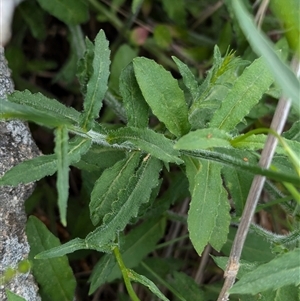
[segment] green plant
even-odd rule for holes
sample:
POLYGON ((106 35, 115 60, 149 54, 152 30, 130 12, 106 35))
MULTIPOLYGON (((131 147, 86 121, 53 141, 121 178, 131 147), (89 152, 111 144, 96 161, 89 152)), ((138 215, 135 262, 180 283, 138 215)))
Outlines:
MULTIPOLYGON (((262 149, 270 130, 262 129, 251 131, 245 119, 274 84, 274 76, 266 64, 263 57, 250 62, 235 56, 234 52, 229 51, 222 57, 220 49, 215 45, 212 66, 203 82, 199 82, 187 65, 176 57, 172 58, 182 77, 180 84, 170 73, 154 61, 143 57, 137 57, 121 71, 119 86, 122 102, 115 102, 112 106, 124 122, 114 126, 98 121, 102 106, 102 101, 106 96, 110 71, 110 53, 107 39, 101 29, 93 43, 86 38, 84 54, 78 64, 78 77, 84 99, 83 111, 79 112, 39 93, 34 94, 28 91, 17 92, 0 101, 2 119, 21 118, 55 130, 55 154, 46 155, 24 162, 7 172, 0 180, 0 185, 16 185, 39 180, 46 176, 57 173, 58 206, 62 225, 67 226, 69 175, 69 165, 81 170, 90 198, 87 205, 90 220, 84 215, 78 217, 79 228, 69 241, 61 245, 38 219, 31 217, 28 222, 27 233, 31 248, 33 271, 42 287, 44 296, 51 294, 52 300, 72 300, 75 284, 74 278, 64 255, 81 250, 93 250, 105 253, 94 268, 90 280, 90 294, 107 281, 111 282, 122 275, 131 300, 138 300, 130 282, 137 282, 149 288, 152 293, 162 300, 168 300, 153 282, 162 284, 179 300, 209 300, 209 294, 195 285, 190 277, 174 270, 170 281, 164 280, 154 266, 143 258, 157 247, 157 242, 164 236, 167 220, 176 220, 182 223, 187 223, 190 239, 197 253, 201 256, 207 245, 228 255, 228 247, 233 235, 230 225, 238 222, 243 210, 253 176, 262 175, 287 187, 285 196, 271 181, 267 182, 267 188, 273 199, 293 216, 290 228, 295 230, 288 240, 282 241, 275 235, 259 229, 254 229, 246 247, 253 248, 264 242, 267 249, 261 249, 265 258, 246 256, 241 263, 241 282, 233 288, 232 293, 256 295, 259 291, 266 300, 274 300, 272 289, 283 295, 287 290, 291 300, 298 294, 299 281, 296 277, 300 270, 295 260, 299 254, 299 187, 299 120, 280 138, 273 163, 270 169, 258 166, 258 150, 262 149), (188 217, 169 212, 170 206, 190 196, 188 217), (53 291, 53 283, 48 288, 46 279, 52 278, 62 285, 62 289, 53 291), (254 291, 257 277, 266 274, 268 279, 254 291), (282 274, 277 275, 272 273, 276 267, 282 267, 282 274), (229 197, 233 203, 235 214, 230 214, 229 197), (279 277, 284 277, 287 281, 274 285, 279 277), (244 281, 248 281, 249 287, 241 287, 244 281), (140 273, 130 270, 137 267, 140 273), (183 289, 188 284, 190 291, 183 289), (278 258, 273 254, 279 250, 278 258), (286 268, 286 261, 291 264, 286 268)), ((224 270, 227 259, 217 256, 214 260, 224 270)), ((257 296, 246 295, 245 300, 257 300, 257 296)), ((276 62, 281 63, 272 49, 276 62)), ((283 69, 287 73, 291 76, 289 69, 283 69)))

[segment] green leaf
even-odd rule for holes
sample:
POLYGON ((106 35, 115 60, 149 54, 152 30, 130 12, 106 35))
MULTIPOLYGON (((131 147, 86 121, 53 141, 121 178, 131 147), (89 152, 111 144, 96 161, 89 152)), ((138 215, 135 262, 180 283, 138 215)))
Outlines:
POLYGON ((129 179, 135 171, 139 163, 140 159, 140 153, 134 152, 125 159, 118 162, 110 168, 106 169, 101 175, 95 184, 93 190, 91 194, 91 200, 89 205, 90 211, 90 217, 94 225, 98 224, 108 212, 111 212, 111 208, 113 203, 118 199, 120 191, 126 188, 129 179))
POLYGON ((214 115, 210 123, 210 127, 214 128, 214 127, 228 131, 233 130, 238 123, 243 119, 258 102, 273 82, 273 78, 271 74, 264 63, 263 58, 259 58, 253 62, 250 66, 246 68, 240 77, 235 81, 232 89, 228 93, 222 103, 221 107, 215 111, 214 115))
POLYGON ((242 171, 235 168, 232 168, 228 166, 224 166, 222 170, 222 174, 224 177, 224 181, 234 203, 237 216, 241 216, 243 211, 244 207, 250 188, 253 179, 253 175, 242 171))
POLYGON ((51 258, 60 257, 67 254, 72 253, 78 250, 90 249, 89 248, 84 239, 78 238, 76 238, 64 244, 56 247, 55 246, 50 249, 44 250, 45 251, 41 250, 42 251, 35 256, 33 257, 36 259, 47 259, 51 258))
POLYGON ((176 149, 194 150, 201 149, 208 149, 216 147, 223 147, 232 148, 231 143, 230 145, 231 136, 224 131, 214 128, 210 128, 208 129, 200 129, 189 133, 178 140, 174 147, 176 149))
POLYGON ((66 24, 73 25, 86 22, 88 18, 88 7, 85 1, 62 0, 50 0, 52 1, 44 0, 37 0, 41 7, 50 14, 66 24))
POLYGON ((300 255, 300 249, 295 249, 274 259, 267 263, 260 266, 256 269, 250 272, 245 275, 230 289, 230 293, 249 294, 253 295, 262 291, 270 289, 274 290, 287 285, 300 285, 300 277, 299 279, 300 271, 299 261, 300 255))
POLYGON ((95 48, 93 62, 93 73, 87 85, 87 91, 84 103, 84 110, 83 115, 81 119, 81 124, 84 129, 89 130, 91 129, 94 119, 98 117, 102 104, 103 99, 107 90, 107 85, 109 74, 110 58, 110 51, 108 47, 109 44, 106 38, 103 30, 100 30, 95 39, 95 48))
POLYGON ((186 16, 185 1, 183 0, 175 0, 177 1, 169 0, 163 0, 162 2, 164 9, 167 13, 169 18, 177 24, 183 27, 185 27, 186 21, 186 16))
POLYGON ((187 88, 192 96, 194 102, 198 97, 199 95, 198 89, 199 90, 198 84, 196 80, 194 75, 189 68, 189 67, 176 57, 174 56, 172 56, 173 61, 175 62, 183 79, 183 82, 184 84, 187 88))
POLYGON ((68 198, 69 186, 69 170, 68 149, 68 133, 67 128, 63 126, 56 129, 55 134, 55 154, 57 158, 57 179, 56 183, 58 194, 58 204, 60 215, 60 219, 63 226, 66 226, 67 202, 68 198))
POLYGON ((196 283, 192 277, 190 277, 184 273, 175 271, 172 275, 173 275, 173 278, 171 282, 172 286, 178 291, 180 292, 184 292, 184 297, 186 301, 205 301, 204 294, 202 290, 201 292, 199 285, 197 284, 196 283))
POLYGON ((208 150, 186 151, 183 150, 182 153, 197 158, 201 158, 205 160, 222 163, 231 167, 239 168, 241 170, 246 171, 252 174, 259 174, 281 182, 287 182, 299 186, 299 177, 282 172, 275 172, 271 170, 265 169, 254 163, 251 157, 253 158, 253 154, 251 152, 240 150, 234 149, 220 148, 213 151, 208 150))
MULTIPOLYGON (((275 51, 273 46, 269 40, 260 32, 258 30, 254 24, 254 22, 245 8, 241 1, 234 1, 232 4, 234 10, 237 18, 243 31, 247 37, 250 44, 253 49, 257 54, 262 56, 263 60, 267 63, 269 69, 272 73, 278 85, 282 88, 283 92, 286 96, 290 97, 293 105, 298 114, 300 114, 299 98, 300 90, 300 83, 296 76, 291 70, 278 56, 275 51)), ((299 48, 297 50, 299 53, 299 48)))
POLYGON ((282 136, 286 139, 290 140, 294 140, 298 142, 300 142, 300 120, 297 120, 297 121, 293 123, 290 129, 282 134, 282 136))
POLYGON ((134 69, 137 81, 144 97, 146 101, 158 119, 164 123, 170 132, 179 137, 185 134, 189 131, 190 127, 188 120, 188 115, 187 104, 186 104, 183 91, 179 88, 178 83, 172 76, 172 75, 161 66, 151 60, 144 58, 134 58, 133 63, 134 69))
POLYGON ((36 109, 27 105, 23 105, 4 100, 5 99, 0 99, 0 105, 1 109, 0 114, 0 119, 19 119, 28 121, 32 121, 40 125, 45 126, 51 128, 57 127, 61 125, 65 125, 72 126, 74 122, 64 116, 57 114, 49 112, 49 115, 46 110, 41 111, 40 109, 36 109))
MULTIPOLYGON (((121 244, 122 258, 126 267, 129 268, 133 268, 137 266, 146 255, 153 251, 159 239, 161 239, 164 233, 165 229, 166 222, 165 218, 159 218, 147 220, 144 223, 130 231, 130 233, 121 239, 121 244)), ((96 289, 106 282, 111 282, 117 278, 121 277, 121 273, 118 265, 114 260, 112 265, 110 263, 110 268, 109 275, 103 276, 103 267, 107 267, 106 266, 110 260, 111 256, 110 254, 105 254, 100 260, 94 268, 92 274, 90 278, 91 285, 89 293, 93 293, 96 289)))
MULTIPOLYGON (((51 155, 44 155, 28 160, 22 162, 12 168, 5 173, 0 179, 0 185, 5 185, 16 186, 21 183, 27 184, 28 183, 39 180, 43 177, 53 175, 57 170, 57 158, 55 154, 51 155)), ((70 141, 68 154, 70 165, 80 160, 81 155, 88 151, 91 145, 91 140, 80 137, 76 137, 70 141)))
POLYGON ((89 248, 105 252, 110 252, 117 233, 123 230, 132 218, 137 216, 140 205, 148 201, 150 197, 152 189, 156 187, 159 183, 158 178, 161 167, 161 162, 155 158, 146 156, 143 160, 137 171, 128 179, 127 188, 123 190, 119 193, 119 197, 112 205, 111 212, 107 214, 103 219, 103 225, 98 228, 86 237, 86 243, 89 248))
POLYGON ((159 298, 164 301, 169 301, 169 299, 165 297, 154 283, 146 277, 137 273, 132 270, 128 270, 128 275, 131 281, 133 281, 141 284, 148 288, 149 290, 159 298))
POLYGON ((66 256, 54 259, 40 260, 35 260, 34 256, 40 252, 60 245, 59 241, 46 227, 42 222, 35 217, 30 216, 26 226, 26 232, 30 246, 29 259, 33 261, 32 270, 35 277, 40 286, 40 292, 42 296, 45 296, 45 300, 49 300, 56 301, 54 300, 68 301, 73 300, 75 291, 76 283, 75 278, 69 264, 66 256))
POLYGON ((163 134, 157 133, 150 129, 146 128, 141 129, 132 127, 125 127, 109 133, 107 137, 107 141, 111 144, 116 144, 126 143, 130 142, 139 149, 165 162, 173 162, 179 164, 183 162, 179 157, 180 153, 173 148, 173 141, 166 138, 163 134))
POLYGON ((8 290, 6 290, 7 300, 10 301, 26 301, 26 299, 25 299, 20 296, 19 296, 12 292, 8 290))
POLYGON ((0 185, 5 185, 16 186, 21 183, 25 183, 24 184, 39 180, 45 176, 52 175, 56 172, 57 168, 57 163, 55 155, 41 155, 43 156, 36 157, 32 159, 25 161, 15 166, 5 173, 0 179, 0 185))
POLYGON ((201 161, 186 157, 185 159, 186 167, 186 172, 190 185, 191 201, 188 216, 188 226, 190 238, 193 245, 200 256, 205 246, 210 242, 215 249, 219 250, 226 241, 227 237, 230 220, 229 210, 230 210, 227 198, 227 194, 222 184, 221 171, 221 167, 220 165, 202 160, 201 161))
POLYGON ((120 78, 120 92, 123 98, 123 102, 126 110, 127 116, 128 126, 130 126, 142 128, 147 127, 148 123, 149 108, 142 94, 135 77, 132 62, 122 71, 120 78))

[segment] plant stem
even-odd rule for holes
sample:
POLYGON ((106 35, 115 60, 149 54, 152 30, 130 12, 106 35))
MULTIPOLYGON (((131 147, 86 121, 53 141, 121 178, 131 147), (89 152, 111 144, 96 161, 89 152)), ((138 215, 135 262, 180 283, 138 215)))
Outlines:
POLYGON ((131 299, 131 300, 136 301, 140 301, 140 300, 137 296, 132 286, 127 272, 128 272, 126 267, 123 261, 118 247, 115 247, 113 251, 120 269, 123 277, 126 288, 131 299))
MULTIPOLYGON (((217 301, 225 301, 229 299, 229 290, 234 284, 239 268, 239 262, 244 244, 256 207, 259 198, 265 182, 266 176, 256 175, 253 180, 247 199, 238 229, 232 246, 230 255, 225 273, 225 281, 217 301)), ((276 108, 270 128, 280 135, 287 119, 291 104, 291 100, 284 97, 281 97, 276 108)), ((269 168, 271 162, 278 142, 277 138, 273 135, 269 134, 260 158, 259 165, 264 168, 269 168)), ((292 68, 298 77, 300 68, 298 59, 294 56, 292 63, 292 68)))

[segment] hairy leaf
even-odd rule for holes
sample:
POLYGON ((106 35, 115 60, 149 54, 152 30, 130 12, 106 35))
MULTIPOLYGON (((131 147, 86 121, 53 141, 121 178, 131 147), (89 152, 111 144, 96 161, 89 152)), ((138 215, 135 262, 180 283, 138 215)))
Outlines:
POLYGON ((208 129, 200 129, 189 133, 178 140, 174 147, 176 149, 194 150, 201 149, 208 149, 216 147, 225 147, 230 148, 232 147, 230 143, 231 136, 224 131, 218 129, 210 128, 208 129))
POLYGON ((32 271, 35 277, 40 286, 41 295, 46 295, 51 300, 64 300, 66 301, 73 300, 76 286, 76 280, 70 267, 66 256, 58 258, 43 260, 38 260, 34 259, 35 255, 43 251, 60 245, 59 241, 46 227, 42 222, 35 217, 30 216, 26 226, 26 232, 30 246, 29 259, 33 261, 32 271))
POLYGON ((106 252, 110 252, 117 233, 123 230, 124 228, 132 218, 137 216, 140 205, 148 201, 150 197, 152 189, 156 187, 159 183, 158 178, 161 167, 161 162, 155 158, 146 156, 143 160, 139 168, 128 180, 127 189, 123 190, 119 193, 119 198, 113 203, 111 212, 106 215, 103 220, 103 225, 98 228, 87 236, 86 241, 87 245, 92 249, 106 252))
POLYGON ((71 107, 67 107, 61 103, 54 99, 49 98, 40 93, 32 93, 27 90, 21 91, 16 91, 8 96, 8 100, 15 103, 33 108, 40 112, 41 115, 51 116, 55 118, 69 120, 73 124, 78 124, 79 120, 80 113, 71 107))
POLYGON ((74 25, 86 22, 88 18, 88 8, 87 4, 83 1, 63 0, 50 0, 52 1, 44 0, 37 0, 41 7, 50 14, 54 16, 61 21, 67 24, 74 25))
POLYGON ((95 48, 93 62, 93 73, 88 82, 87 87, 87 91, 84 103, 84 111, 81 120, 81 125, 84 129, 89 130, 91 129, 94 119, 98 117, 102 104, 103 99, 107 90, 107 83, 109 75, 110 58, 110 51, 108 47, 108 42, 106 38, 103 30, 100 30, 95 39, 95 48))
POLYGON ((248 273, 241 278, 238 283, 236 283, 230 291, 231 293, 248 294, 254 294, 270 289, 277 289, 284 286, 289 285, 300 285, 300 278, 299 280, 300 271, 299 261, 300 255, 300 249, 296 249, 277 257, 269 262, 265 264, 261 265, 256 269, 248 273))
POLYGON ((233 130, 235 126, 243 120, 243 119, 258 102, 273 82, 273 77, 261 57, 253 62, 250 66, 246 68, 240 77, 235 81, 232 89, 228 93, 222 103, 221 107, 215 111, 214 115, 210 123, 210 127, 214 128, 214 127, 228 131, 233 130))
POLYGON ((126 143, 130 142, 140 150, 148 153, 157 158, 166 162, 173 162, 179 164, 183 162, 179 157, 180 153, 173 148, 173 141, 166 138, 163 134, 157 133, 150 129, 146 128, 143 129, 130 127, 124 127, 112 132, 107 135, 107 141, 111 144, 116 144, 126 143))
POLYGON ((91 195, 91 200, 89 205, 90 211, 90 216, 92 221, 94 225, 98 224, 108 212, 111 212, 111 208, 113 203, 118 199, 120 191, 126 189, 128 184, 128 179, 134 174, 135 170, 138 166, 140 159, 140 153, 134 152, 127 158, 118 162, 113 166, 109 168, 104 171, 96 182, 91 195))
POLYGON ((63 225, 66 226, 67 205, 69 185, 69 170, 68 149, 68 132, 66 127, 58 127, 55 132, 55 153, 57 160, 57 179, 56 183, 58 194, 58 204, 60 215, 60 219, 63 225))
POLYGON ((134 58, 133 63, 134 69, 137 81, 144 97, 146 101, 158 119, 164 123, 170 132, 179 137, 185 134, 189 131, 190 127, 188 120, 188 111, 183 92, 179 87, 177 82, 168 71, 153 61, 145 58, 134 58))
POLYGON ((190 158, 186 157, 185 159, 187 176, 189 180, 191 197, 192 197, 188 214, 188 226, 191 242, 200 256, 205 246, 210 242, 218 249, 220 249, 227 239, 228 229, 230 221, 229 207, 226 193, 222 185, 221 172, 221 166, 214 163, 190 158))
POLYGON ((143 128, 148 126, 148 120, 149 108, 142 94, 135 77, 132 62, 122 71, 120 78, 120 92, 123 98, 123 102, 127 113, 128 126, 143 128))
MULTIPOLYGON (((22 162, 12 168, 3 175, 0 179, 0 185, 7 185, 16 186, 21 183, 25 183, 24 184, 39 180, 43 177, 53 175, 57 170, 57 157, 54 153, 53 155, 44 155, 28 160, 22 162)), ((91 140, 80 137, 76 137, 71 140, 69 144, 68 157, 71 165, 72 164, 79 161, 82 154, 88 151, 91 145, 91 140)))

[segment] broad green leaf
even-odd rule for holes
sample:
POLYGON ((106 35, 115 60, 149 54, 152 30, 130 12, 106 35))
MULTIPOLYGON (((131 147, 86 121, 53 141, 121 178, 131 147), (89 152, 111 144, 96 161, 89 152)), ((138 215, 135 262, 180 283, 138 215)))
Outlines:
POLYGON ((57 160, 57 179, 56 183, 58 194, 58 205, 60 214, 60 218, 62 225, 66 226, 67 202, 68 198, 69 186, 69 170, 68 149, 68 138, 69 140, 67 128, 63 126, 56 129, 55 134, 55 153, 57 160))
MULTIPOLYGON (((272 73, 277 83, 282 89, 284 94, 290 98, 294 107, 296 111, 300 114, 299 96, 300 92, 300 85, 299 81, 295 75, 291 70, 278 56, 274 50, 274 48, 270 41, 260 32, 258 30, 254 24, 253 18, 249 15, 241 1, 232 2, 233 9, 243 31, 247 37, 250 44, 253 49, 258 55, 262 56, 263 60, 267 63, 269 69, 272 73)), ((299 53, 299 48, 297 50, 299 53)))
POLYGON ((123 102, 126 110, 127 116, 127 122, 128 126, 130 126, 142 128, 147 127, 148 123, 149 108, 142 94, 135 77, 132 62, 122 71, 120 78, 120 85, 119 83, 120 92, 123 98, 123 102))
POLYGON ((205 301, 204 295, 203 291, 201 291, 199 286, 194 280, 194 279, 184 273, 180 272, 174 271, 172 275, 173 275, 173 279, 171 280, 171 284, 176 290, 180 292, 184 292, 184 297, 186 301, 205 301))
POLYGON ((19 296, 12 292, 8 290, 6 290, 7 300, 10 301, 26 301, 26 299, 22 298, 24 297, 19 296))
POLYGON ((164 301, 169 301, 169 299, 165 297, 154 283, 150 280, 144 276, 137 273, 132 270, 129 270, 128 268, 128 275, 131 281, 133 281, 141 284, 147 287, 148 287, 149 290, 159 298, 164 301))
POLYGON ((180 138, 174 146, 175 149, 196 150, 199 149, 208 149, 216 147, 224 147, 231 148, 230 139, 231 141, 231 136, 224 131, 216 128, 210 128, 208 129, 201 129, 191 132, 184 136, 180 138))
MULTIPOLYGON (((57 170, 57 158, 55 154, 51 155, 44 155, 28 160, 22 162, 12 168, 3 175, 0 179, 0 185, 5 185, 16 186, 21 183, 25 183, 24 184, 39 180, 43 177, 53 175, 57 170)), ((71 165, 72 164, 79 161, 82 154, 84 154, 90 148, 91 142, 89 139, 85 139, 80 137, 76 137, 71 140, 69 144, 68 157, 71 165)))
POLYGON ((187 104, 186 104, 183 91, 179 88, 178 83, 172 76, 172 75, 161 66, 151 60, 142 57, 133 59, 133 63, 136 79, 142 92, 143 96, 157 118, 164 123, 170 132, 179 137, 185 134, 189 131, 190 127, 188 120, 188 115, 187 104))
POLYGON ((127 188, 119 192, 119 197, 112 205, 111 212, 106 214, 106 215, 103 219, 103 225, 98 228, 87 236, 86 241, 87 244, 91 249, 102 250, 107 252, 111 250, 112 244, 118 232, 122 231, 132 218, 137 216, 140 205, 148 201, 150 197, 152 189, 156 187, 159 183, 158 179, 159 173, 162 167, 161 162, 155 158, 146 156, 142 161, 142 162, 136 173, 132 174, 127 183, 127 188))
POLYGON ((231 293, 248 294, 254 294, 270 289, 274 290, 287 285, 300 285, 300 277, 299 279, 300 271, 299 261, 300 255, 300 249, 296 249, 294 250, 279 256, 267 263, 259 266, 259 267, 243 276, 230 290, 231 293))
POLYGON ((111 144, 131 143, 139 149, 165 162, 173 162, 179 164, 183 162, 179 157, 180 153, 173 148, 173 141, 166 138, 163 134, 157 133, 150 129, 146 128, 141 129, 132 127, 125 127, 109 133, 107 137, 107 141, 111 144))
POLYGON ((230 222, 229 207, 226 193, 222 185, 221 170, 222 166, 214 163, 202 160, 198 160, 186 157, 185 159, 186 167, 186 172, 190 185, 191 201, 188 216, 188 228, 191 241, 196 251, 201 255, 205 246, 210 242, 218 251, 226 241, 230 222), (218 230, 220 234, 216 234, 218 230))
POLYGON ((108 212, 111 212, 111 208, 113 203, 118 199, 120 191, 126 189, 128 182, 128 180, 134 173, 139 163, 140 159, 140 153, 135 152, 127 156, 129 157, 118 162, 110 168, 106 169, 101 175, 95 184, 93 190, 91 194, 91 200, 89 205, 90 211, 90 217, 94 225, 98 224, 108 212))
POLYGON ((93 73, 91 76, 87 85, 87 91, 86 96, 84 102, 84 110, 83 115, 81 119, 81 124, 84 129, 90 130, 94 121, 94 119, 98 117, 102 104, 103 99, 107 90, 107 83, 109 75, 110 57, 110 51, 108 47, 108 42, 106 38, 103 30, 100 30, 95 39, 95 46, 93 62, 93 73))
POLYGON ((46 298, 45 300, 49 300, 56 301, 54 300, 68 301, 73 300, 76 286, 76 280, 70 267, 66 256, 54 259, 40 260, 34 259, 35 255, 43 251, 60 245, 59 239, 54 236, 46 227, 42 222, 35 217, 31 216, 28 220, 26 227, 26 232, 30 246, 29 259, 33 261, 32 270, 35 277, 40 286, 40 294, 46 298))
MULTIPOLYGON (((153 251, 159 239, 161 239, 164 233, 165 227, 165 218, 158 217, 160 218, 152 219, 148 220, 139 226, 135 228, 127 235, 121 240, 121 244, 122 258, 126 267, 129 268, 133 268, 137 266, 146 255, 153 251)), ((103 278, 103 267, 107 261, 111 258, 111 254, 107 254, 102 257, 98 263, 94 268, 92 274, 90 278, 91 285, 89 293, 92 293, 106 281, 110 282, 122 276, 118 265, 114 260, 113 264, 110 268, 109 275, 103 278)))
POLYGON ((192 96, 193 100, 195 101, 197 98, 199 94, 198 90, 199 90, 198 84, 196 80, 194 75, 189 68, 189 67, 176 57, 174 56, 172 56, 173 61, 175 62, 178 68, 183 80, 184 85, 186 86, 192 96))
POLYGON ((0 105, 1 109, 0 114, 0 119, 19 119, 28 121, 32 121, 40 125, 52 128, 63 125, 71 126, 75 123, 67 117, 49 112, 49 115, 46 110, 41 111, 40 109, 36 109, 27 105, 23 105, 4 100, 5 99, 0 99, 0 105))
POLYGON ((169 18, 177 24, 183 27, 185 27, 186 21, 186 16, 185 1, 183 0, 175 0, 177 1, 169 0, 163 0, 162 2, 164 10, 167 12, 169 18))
POLYGON ((296 120, 298 121, 294 122, 290 129, 282 134, 283 137, 289 140, 293 140, 299 142, 300 142, 300 120, 296 120))
POLYGON ((287 182, 299 186, 299 177, 297 176, 288 174, 284 172, 277 172, 267 169, 262 168, 258 165, 253 162, 252 158, 254 157, 253 153, 247 151, 234 149, 220 148, 213 151, 207 150, 187 151, 183 150, 182 153, 189 156, 197 158, 201 158, 205 160, 221 163, 253 174, 258 174, 263 175, 271 179, 276 180, 280 182, 287 182))
POLYGON ((73 25, 86 22, 88 18, 88 7, 85 1, 62 0, 50 0, 52 1, 44 0, 37 0, 41 7, 50 14, 66 24, 73 25))
POLYGON ((246 68, 240 77, 235 81, 233 86, 224 99, 220 108, 216 110, 210 124, 211 129, 215 127, 227 131, 233 130, 237 124, 241 122, 243 119, 258 102, 273 82, 273 78, 262 58, 259 58, 253 62, 250 66, 246 68))

